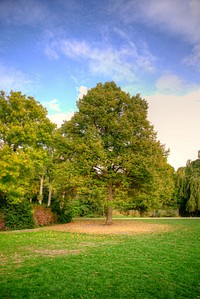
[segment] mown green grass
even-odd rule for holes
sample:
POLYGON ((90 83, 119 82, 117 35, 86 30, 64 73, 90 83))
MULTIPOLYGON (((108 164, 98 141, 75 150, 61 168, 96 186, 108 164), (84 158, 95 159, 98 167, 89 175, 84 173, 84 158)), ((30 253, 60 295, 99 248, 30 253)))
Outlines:
POLYGON ((0 251, 1 257, 0 294, 1 298, 42 298, 72 298, 105 299, 109 298, 116 299, 163 298, 167 299, 174 298, 200 298, 200 220, 140 220, 146 223, 157 223, 170 224, 173 228, 169 232, 131 236, 125 235, 90 235, 61 232, 42 229, 38 231, 22 232, 12 232, 0 233, 0 251))

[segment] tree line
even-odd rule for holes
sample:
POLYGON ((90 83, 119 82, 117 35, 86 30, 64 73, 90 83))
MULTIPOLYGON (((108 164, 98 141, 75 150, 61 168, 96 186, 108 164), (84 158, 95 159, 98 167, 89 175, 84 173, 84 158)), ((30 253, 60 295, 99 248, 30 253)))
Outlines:
POLYGON ((125 212, 131 210, 137 210, 142 214, 149 210, 167 207, 175 207, 179 204, 183 210, 183 202, 187 196, 184 192, 184 200, 180 188, 183 189, 180 177, 181 170, 176 174, 172 166, 167 163, 168 152, 157 138, 156 133, 147 118, 148 104, 139 94, 133 96, 123 91, 113 82, 107 82, 104 84, 100 83, 88 91, 87 95, 77 101, 77 110, 71 120, 63 122, 60 129, 47 118, 47 110, 32 97, 24 95, 20 92, 11 91, 8 95, 2 91, 0 95, 0 208, 6 205, 11 206, 26 202, 36 205, 44 204, 49 207, 57 207, 56 211, 71 211, 73 215, 88 215, 106 214, 106 224, 112 224, 112 208, 125 212))

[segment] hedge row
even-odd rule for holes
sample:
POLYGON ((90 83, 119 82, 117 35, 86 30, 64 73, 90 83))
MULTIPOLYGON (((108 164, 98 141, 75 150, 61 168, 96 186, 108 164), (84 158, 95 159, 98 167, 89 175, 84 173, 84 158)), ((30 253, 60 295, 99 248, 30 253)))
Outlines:
POLYGON ((21 202, 23 203, 9 205, 7 204, 1 207, 0 208, 0 230, 16 230, 33 228, 39 226, 49 225, 57 223, 65 223, 70 222, 72 218, 70 214, 66 211, 57 209, 57 211, 54 211, 50 208, 41 205, 37 205, 33 206, 28 202, 21 202))

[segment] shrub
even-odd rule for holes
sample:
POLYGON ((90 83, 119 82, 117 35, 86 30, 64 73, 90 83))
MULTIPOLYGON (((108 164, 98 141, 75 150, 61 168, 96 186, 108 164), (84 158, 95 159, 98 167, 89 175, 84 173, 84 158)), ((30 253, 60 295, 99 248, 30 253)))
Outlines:
POLYGON ((71 210, 73 217, 95 217, 102 216, 103 214, 103 208, 100 202, 91 202, 88 200, 84 198, 80 199, 75 199, 69 203, 69 209, 71 210))
POLYGON ((23 202, 16 204, 6 204, 2 207, 0 213, 1 211, 0 229, 21 229, 32 228, 34 227, 34 223, 32 213, 32 207, 29 202, 23 201, 23 202))
POLYGON ((53 212, 57 215, 57 219, 58 223, 67 223, 72 221, 72 212, 69 206, 67 205, 62 208, 61 210, 60 205, 60 203, 55 201, 52 204, 51 208, 53 212))
POLYGON ((68 223, 72 221, 72 212, 70 211, 64 210, 60 210, 58 216, 58 222, 61 223, 68 223))
POLYGON ((35 224, 35 225, 40 226, 48 225, 53 224, 57 222, 57 215, 51 211, 51 208, 48 208, 44 206, 40 205, 34 207, 33 217, 35 224))
POLYGON ((178 217, 179 215, 178 211, 177 209, 173 209, 167 208, 169 209, 165 208, 167 209, 161 209, 154 211, 153 215, 151 216, 156 217, 178 217))

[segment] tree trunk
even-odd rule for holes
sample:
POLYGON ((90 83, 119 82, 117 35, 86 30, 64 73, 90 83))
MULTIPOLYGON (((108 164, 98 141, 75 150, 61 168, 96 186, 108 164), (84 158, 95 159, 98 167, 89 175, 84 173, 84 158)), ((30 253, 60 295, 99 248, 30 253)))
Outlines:
POLYGON ((113 193, 113 189, 111 184, 108 188, 108 203, 106 217, 106 223, 104 224, 108 225, 111 225, 112 223, 112 209, 113 193))
POLYGON ((65 192, 62 193, 62 198, 60 202, 60 209, 62 210, 64 206, 65 196, 65 192))
POLYGON ((43 187, 44 181, 44 177, 42 174, 42 177, 40 179, 40 185, 39 200, 39 204, 42 204, 43 194, 43 187))
POLYGON ((50 186, 48 196, 48 201, 47 206, 49 207, 51 204, 52 190, 50 186))

